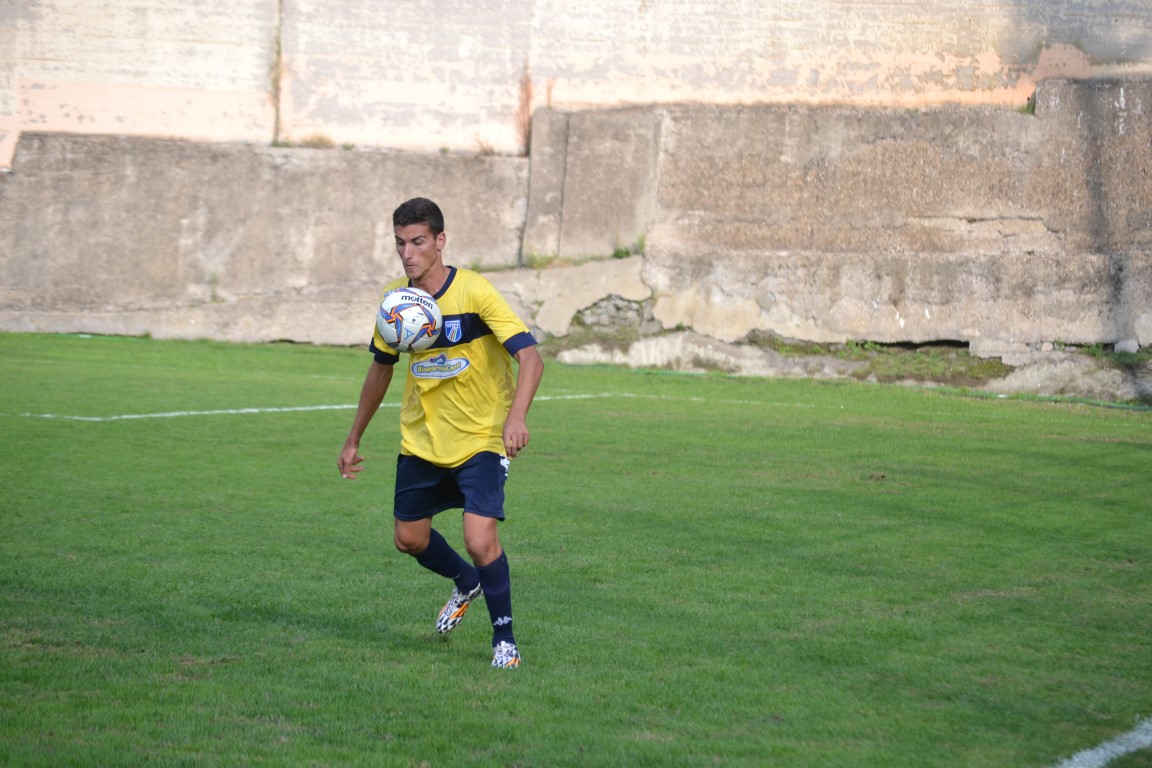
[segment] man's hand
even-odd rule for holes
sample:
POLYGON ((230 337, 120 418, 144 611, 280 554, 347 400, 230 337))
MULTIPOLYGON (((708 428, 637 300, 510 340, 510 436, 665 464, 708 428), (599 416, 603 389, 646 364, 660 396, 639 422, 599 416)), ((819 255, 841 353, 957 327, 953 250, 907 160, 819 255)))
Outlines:
POLYGON ((543 362, 534 344, 521 350, 515 356, 518 366, 516 387, 512 397, 511 407, 503 428, 502 434, 506 455, 510 458, 515 458, 520 450, 527 446, 529 439, 529 432, 526 422, 527 413, 538 388, 543 372, 543 362))
POLYGON ((358 446, 352 445, 346 445, 339 455, 337 464, 343 478, 351 480, 356 479, 356 474, 362 470, 363 457, 358 454, 358 446))
POLYGON ((358 454, 360 441, 388 389, 393 373, 393 365, 383 364, 373 360, 365 377, 352 426, 337 461, 337 465, 342 477, 349 480, 356 479, 356 475, 362 468, 363 457, 358 454))
POLYGON ((506 421, 503 430, 503 439, 506 455, 510 458, 515 458, 520 450, 527 446, 529 439, 529 431, 524 420, 510 417, 506 421))

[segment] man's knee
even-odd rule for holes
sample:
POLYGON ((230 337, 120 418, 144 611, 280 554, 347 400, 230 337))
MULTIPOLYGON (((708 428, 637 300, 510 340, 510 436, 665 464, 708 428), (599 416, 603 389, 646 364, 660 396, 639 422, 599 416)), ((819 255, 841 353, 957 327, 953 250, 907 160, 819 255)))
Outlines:
POLYGON ((466 522, 464 536, 465 548, 473 562, 480 567, 486 565, 501 555, 502 549, 499 541, 495 520, 487 519, 475 519, 466 522))
POLYGON ((398 526, 394 533, 394 544, 397 550, 408 555, 416 556, 423 552, 429 545, 429 531, 415 530, 398 526))

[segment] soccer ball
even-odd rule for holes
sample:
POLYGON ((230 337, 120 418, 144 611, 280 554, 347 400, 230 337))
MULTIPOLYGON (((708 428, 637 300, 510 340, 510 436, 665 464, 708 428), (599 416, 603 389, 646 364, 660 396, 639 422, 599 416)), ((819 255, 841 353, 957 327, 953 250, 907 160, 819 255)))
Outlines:
POLYGON ((400 287, 387 292, 384 296, 377 313, 376 326, 385 343, 401 352, 411 352, 427 349, 438 339, 442 328, 442 313, 436 301, 425 291, 411 287, 400 287))

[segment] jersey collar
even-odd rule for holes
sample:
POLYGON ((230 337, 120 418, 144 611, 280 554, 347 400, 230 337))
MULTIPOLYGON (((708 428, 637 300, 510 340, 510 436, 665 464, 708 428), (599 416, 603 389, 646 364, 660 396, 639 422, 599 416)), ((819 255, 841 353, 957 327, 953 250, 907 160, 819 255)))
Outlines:
MULTIPOLYGON (((448 265, 449 273, 442 286, 433 297, 434 299, 438 299, 445 294, 451 285, 457 273, 457 268, 453 266, 448 265)), ((408 288, 413 286, 412 280, 410 278, 408 282, 408 288)))

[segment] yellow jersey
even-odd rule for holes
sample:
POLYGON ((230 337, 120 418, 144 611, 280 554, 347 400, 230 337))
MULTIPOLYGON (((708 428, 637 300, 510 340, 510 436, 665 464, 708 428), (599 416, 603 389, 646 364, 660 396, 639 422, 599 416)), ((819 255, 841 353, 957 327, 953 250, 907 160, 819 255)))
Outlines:
MULTIPOLYGON (((470 270, 450 267, 450 273, 442 289, 434 296, 443 314, 443 326, 438 340, 426 350, 409 353, 409 367, 401 403, 401 453, 414 455, 439 466, 456 467, 483 450, 504 454, 502 433, 516 383, 511 356, 537 343, 525 324, 512 310, 504 298, 487 279, 470 270)), ((370 348, 379 363, 395 365, 401 357, 375 330, 370 348)), ((411 283, 404 276, 386 285, 385 292, 411 283)))

